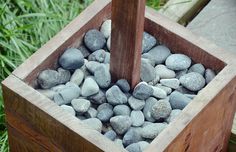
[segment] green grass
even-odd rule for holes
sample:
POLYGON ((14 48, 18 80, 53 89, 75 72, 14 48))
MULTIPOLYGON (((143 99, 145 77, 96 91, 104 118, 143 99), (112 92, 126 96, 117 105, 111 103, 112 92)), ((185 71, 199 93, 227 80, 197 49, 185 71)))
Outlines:
MULTIPOLYGON (((94 0, 0 0, 0 82, 6 78, 13 70, 33 53, 45 43, 80 13, 84 9, 94 0)), ((8 143, 7 141, 8 137, 7 135, 4 117, 4 109, 2 97, 2 91, 0 86, 0 151, 4 152, 8 151, 8 143)), ((157 0, 147 0, 147 5, 148 5, 158 10, 164 2, 157 0)))

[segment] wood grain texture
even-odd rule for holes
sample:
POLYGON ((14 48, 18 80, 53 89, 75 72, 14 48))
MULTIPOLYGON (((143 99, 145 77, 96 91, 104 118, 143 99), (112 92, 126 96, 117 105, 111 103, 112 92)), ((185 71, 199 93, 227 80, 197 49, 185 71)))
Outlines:
MULTIPOLYGON (((67 113, 53 102, 27 84, 31 84, 41 70, 53 67, 59 55, 64 51, 62 48, 79 44, 86 29, 93 27, 98 28, 102 21, 110 17, 111 11, 111 4, 107 1, 100 2, 104 6, 93 6, 100 4, 95 1, 86 12, 91 12, 87 20, 85 14, 76 18, 73 22, 60 32, 59 36, 66 35, 65 39, 60 42, 58 35, 50 41, 24 63, 10 76, 3 82, 3 91, 4 103, 6 111, 6 118, 8 125, 11 151, 18 151, 22 148, 25 151, 32 151, 33 148, 36 151, 48 151, 48 147, 51 146, 62 151, 70 151, 93 152, 101 151, 116 152, 125 150, 118 147, 99 133, 85 126, 81 121, 67 113), (72 27, 78 24, 82 27, 80 28, 71 29, 74 32, 69 32, 72 27), (92 10, 99 14, 93 14, 92 10), (81 20, 86 21, 80 24, 81 20)), ((236 85, 235 55, 228 52, 223 51, 215 45, 201 37, 193 35, 190 31, 162 16, 151 9, 147 8, 145 16, 145 30, 153 35, 174 52, 179 53, 183 53, 190 56, 194 62, 198 62, 202 63, 206 66, 220 72, 213 81, 208 84, 184 110, 178 118, 174 121, 154 140, 146 151, 148 152, 165 151, 221 151, 225 151, 229 136, 235 109, 235 83, 236 85)))
POLYGON ((141 58, 142 42, 144 23, 145 0, 112 0, 112 18, 111 51, 111 55, 110 70, 112 77, 113 81, 124 78, 130 83, 132 88, 134 88, 136 84, 140 81, 140 70, 141 58))
POLYGON ((201 9, 211 0, 169 0, 159 11, 159 12, 173 21, 180 23, 182 25, 186 25, 201 9))
POLYGON ((222 151, 226 151, 227 146, 233 119, 234 113, 236 109, 236 101, 235 103, 236 95, 235 93, 236 89, 236 72, 233 67, 236 65, 232 65, 226 67, 217 75, 215 79, 202 90, 198 95, 183 111, 178 118, 173 121, 152 143, 146 152, 158 151, 165 151, 169 152, 176 151, 186 151, 190 152, 207 151, 222 151))
POLYGON ((95 152, 108 151, 117 152, 124 151, 117 146, 111 141, 98 132, 90 128, 84 124, 77 118, 71 115, 65 111, 53 102, 11 74, 7 79, 3 81, 3 92, 4 102, 6 114, 6 119, 10 133, 12 141, 10 141, 10 146, 11 151, 16 151, 20 149, 14 149, 22 146, 22 149, 26 149, 26 151, 31 148, 36 148, 35 152, 36 151, 59 151, 55 149, 59 149, 61 151, 65 151, 69 152, 73 151, 84 152, 95 152), (20 140, 22 138, 26 142, 25 146, 20 142, 16 142, 16 147, 14 144, 16 140, 20 140), (32 142, 32 147, 29 146, 32 142))

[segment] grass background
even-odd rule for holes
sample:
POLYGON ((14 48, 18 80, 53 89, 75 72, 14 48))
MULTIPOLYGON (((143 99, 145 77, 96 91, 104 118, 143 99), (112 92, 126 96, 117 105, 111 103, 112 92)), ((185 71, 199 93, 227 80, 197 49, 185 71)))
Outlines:
MULTIPOLYGON (((67 24, 72 20, 94 0, 0 0, 0 82, 6 78, 13 70, 33 53, 45 43, 58 32, 67 24)), ((0 152, 4 152, 9 151, 8 144, 8 139, 4 117, 4 108, 2 96, 2 90, 0 85, 0 152)), ((158 9, 164 4, 166 0, 147 0, 147 5, 152 7, 158 9)))

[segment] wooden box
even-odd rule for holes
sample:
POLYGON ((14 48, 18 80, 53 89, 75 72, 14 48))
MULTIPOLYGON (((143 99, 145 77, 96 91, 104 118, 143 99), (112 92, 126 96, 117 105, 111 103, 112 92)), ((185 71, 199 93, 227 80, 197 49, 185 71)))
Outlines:
MULTIPOLYGON (((92 28, 99 28, 103 21, 111 16, 111 5, 110 0, 97 0, 83 12, 52 39, 35 53, 19 67, 5 80, 2 83, 6 117, 9 136, 10 151, 30 151, 44 151, 91 152, 106 151, 108 152, 125 151, 99 133, 84 126, 79 119, 68 114, 64 111, 52 101, 38 92, 34 88, 34 82, 39 72, 48 68, 56 68, 58 58, 66 48, 79 46, 85 32, 92 28)), ((236 92, 236 65, 234 61, 235 56, 218 48, 213 44, 202 38, 194 35, 191 32, 180 25, 169 20, 149 8, 146 8, 145 19, 145 31, 151 33, 162 43, 168 46, 172 51, 185 54, 191 57, 194 62, 200 62, 206 67, 211 68, 219 72, 215 78, 205 87, 183 111, 178 118, 168 125, 164 131, 154 139, 145 152, 170 151, 178 152, 181 151, 197 152, 226 151, 228 141, 230 134, 233 118, 236 107, 236 92)))

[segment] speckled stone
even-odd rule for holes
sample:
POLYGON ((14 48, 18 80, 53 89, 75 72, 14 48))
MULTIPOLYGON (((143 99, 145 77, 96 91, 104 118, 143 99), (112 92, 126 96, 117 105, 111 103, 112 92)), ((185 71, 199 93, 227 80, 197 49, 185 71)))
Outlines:
POLYGON ((156 120, 152 117, 151 113, 152 107, 154 104, 158 102, 156 98, 151 97, 147 99, 146 102, 146 103, 143 109, 143 113, 145 117, 146 120, 151 122, 155 122, 156 120))
POLYGON ((104 65, 99 65, 101 66, 97 67, 94 73, 94 77, 96 81, 100 88, 105 88, 109 87, 109 86, 111 82, 111 75, 108 68, 104 65))
POLYGON ((180 81, 178 79, 174 78, 170 79, 161 79, 160 82, 162 85, 169 87, 173 89, 177 89, 179 87, 180 83, 180 81))
POLYGON ((133 110, 142 110, 145 104, 145 100, 141 100, 136 98, 132 96, 130 96, 128 100, 128 102, 130 106, 133 110))
POLYGON ((83 123, 87 124, 90 128, 99 131, 97 132, 101 132, 102 128, 102 123, 99 119, 95 118, 88 118, 90 119, 83 120, 83 123))
POLYGON ((124 93, 126 93, 130 91, 130 86, 127 80, 123 79, 121 79, 117 81, 116 84, 124 93))
POLYGON ((132 121, 130 117, 128 116, 118 115, 120 116, 115 116, 110 119, 110 123, 112 127, 117 134, 121 135, 127 132, 131 125, 132 125, 132 121))
POLYGON ((115 105, 127 103, 127 98, 125 94, 120 90, 118 86, 114 85, 106 91, 106 96, 108 103, 113 104, 111 105, 115 105))
POLYGON ((131 112, 131 108, 130 110, 129 106, 125 105, 118 105, 116 106, 115 106, 113 110, 115 115, 117 116, 118 115, 125 115, 129 116, 131 112))
POLYGON ((171 53, 170 51, 166 46, 162 45, 159 45, 153 48, 147 53, 155 62, 155 64, 160 64, 164 63, 167 58, 171 53))
POLYGON ((92 29, 90 30, 85 34, 84 39, 84 43, 89 50, 93 52, 97 50, 102 49, 106 42, 105 36, 99 31, 96 29, 92 29))
POLYGON ((160 132, 166 128, 167 124, 163 123, 153 123, 148 125, 144 127, 143 126, 142 133, 143 134, 141 134, 143 138, 154 139, 160 132))
POLYGON ((205 71, 205 70, 204 66, 200 63, 198 63, 193 65, 189 68, 188 73, 193 72, 200 73, 198 74, 204 75, 205 71))
POLYGON ((106 38, 110 37, 111 33, 111 20, 106 20, 106 22, 105 20, 101 26, 100 31, 105 37, 106 38))
POLYGON ((143 125, 144 121, 144 116, 142 112, 143 111, 137 111, 133 110, 130 115, 130 116, 132 120, 132 126, 137 127, 139 127, 143 125))
POLYGON ((81 89, 81 95, 85 97, 87 97, 98 93, 99 92, 99 88, 97 84, 94 79, 90 78, 92 77, 87 77, 84 81, 84 82, 81 89))
POLYGON ((191 102, 191 99, 187 97, 183 94, 177 91, 175 91, 171 93, 170 96, 169 101, 171 105, 172 109, 178 109, 182 110, 187 104, 191 102))
POLYGON ((168 118, 165 119, 166 122, 169 123, 173 121, 173 120, 183 111, 179 109, 176 109, 172 110, 168 118))
POLYGON ((187 56, 183 54, 174 54, 170 55, 166 60, 165 63, 167 67, 168 68, 172 70, 183 70, 189 68, 191 64, 191 59, 187 56))
POLYGON ((133 96, 138 99, 144 100, 151 96, 153 94, 153 90, 151 86, 147 85, 147 83, 143 82, 138 83, 135 87, 133 92, 133 96))
POLYGON ((156 73, 160 78, 161 79, 166 79, 175 78, 176 75, 174 71, 167 68, 165 65, 160 64, 156 66, 155 69, 156 73))
POLYGON ((67 112, 74 116, 76 115, 76 113, 74 109, 73 108, 73 107, 66 105, 61 105, 60 107, 67 112))
POLYGON ((142 53, 144 53, 148 52, 151 48, 155 46, 157 42, 156 38, 154 37, 148 33, 147 32, 143 32, 142 47, 142 53))
POLYGON ((84 113, 88 111, 91 105, 90 101, 85 99, 73 99, 71 102, 71 104, 75 110, 76 111, 79 113, 84 113))
POLYGON ((206 69, 204 76, 205 76, 206 83, 208 84, 216 75, 214 71, 210 69, 206 69))
POLYGON ((169 102, 165 100, 159 100, 159 101, 155 103, 152 107, 151 114, 154 119, 158 120, 162 118, 164 119, 168 117, 170 114, 172 110, 171 106, 169 102))
POLYGON ((191 73, 186 74, 181 77, 180 77, 179 81, 180 80, 181 85, 183 85, 183 86, 191 91, 198 91, 202 89, 205 85, 205 81, 204 77, 200 74, 195 72, 191 72, 191 73))

